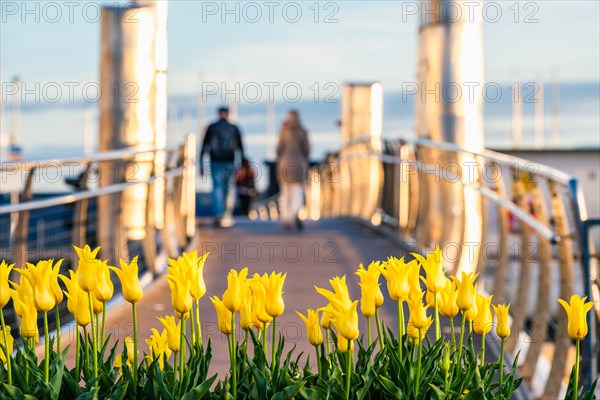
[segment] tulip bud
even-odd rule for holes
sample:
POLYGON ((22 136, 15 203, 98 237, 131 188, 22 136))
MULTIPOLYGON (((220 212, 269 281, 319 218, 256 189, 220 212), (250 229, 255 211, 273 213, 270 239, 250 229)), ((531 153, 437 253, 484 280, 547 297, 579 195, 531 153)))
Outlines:
POLYGON ((223 334, 229 335, 233 333, 232 317, 233 313, 224 305, 223 301, 216 296, 210 298, 215 308, 217 315, 219 328, 223 334))
POLYGON ((4 260, 0 262, 0 309, 2 309, 8 302, 10 298, 9 285, 9 276, 11 271, 14 267, 14 264, 8 265, 4 260))
POLYGON ((504 339, 510 336, 510 329, 509 322, 508 318, 510 305, 501 304, 497 306, 493 306, 497 319, 496 333, 500 338, 504 339))
POLYGON ((163 318, 159 317, 157 318, 162 324, 166 332, 167 340, 167 344, 169 349, 174 352, 179 352, 180 348, 180 326, 181 322, 175 324, 175 318, 172 316, 167 316, 163 318))
POLYGON ((457 305, 460 310, 464 312, 468 311, 475 303, 476 287, 474 283, 475 279, 477 278, 478 274, 467 273, 463 272, 461 280, 458 280, 455 276, 454 279, 456 284, 458 288, 457 305))
POLYGON ((319 312, 312 309, 307 309, 307 317, 296 311, 299 317, 304 321, 306 328, 307 332, 308 340, 311 345, 316 346, 320 345, 323 341, 323 336, 319 322, 319 318, 318 314, 319 312))
POLYGON ((232 269, 227 276, 228 286, 223 295, 223 303, 227 309, 233 313, 239 311, 244 301, 246 280, 248 268, 244 268, 239 272, 232 269))
POLYGON ((74 248, 79 258, 79 260, 77 269, 78 273, 77 275, 80 288, 86 292, 93 292, 96 286, 98 261, 96 257, 101 247, 98 247, 93 250, 86 244, 83 249, 76 246, 74 248))
POLYGON ((450 369, 451 365, 450 356, 451 351, 450 350, 450 344, 445 342, 444 349, 442 360, 442 369, 446 374, 450 369))
POLYGON ((121 283, 123 295, 126 301, 132 304, 138 302, 143 297, 143 293, 139 279, 138 272, 138 258, 136 255, 132 260, 130 264, 125 263, 123 260, 120 260, 120 269, 110 266, 108 268, 116 273, 121 283))
POLYGON ((13 351, 14 345, 14 340, 11 334, 11 330, 10 326, 6 326, 6 331, 5 333, 0 326, 0 360, 3 364, 7 364, 8 360, 13 351), (7 349, 6 354, 4 353, 4 349, 7 349), (6 333, 6 343, 4 337, 6 333))
POLYGON ((283 314, 285 307, 282 295, 283 293, 283 285, 286 277, 286 273, 282 275, 281 273, 276 274, 272 272, 267 282, 266 291, 266 301, 265 310, 271 317, 275 318, 283 314))
POLYGON ((486 297, 477 293, 476 301, 477 307, 477 315, 473 322, 473 329, 477 334, 481 335, 485 335, 490 332, 493 324, 491 311, 490 306, 493 296, 486 297))
POLYGON ((575 340, 583 340, 588 333, 588 328, 586 316, 593 306, 595 302, 585 302, 587 296, 582 298, 577 295, 572 295, 569 303, 562 299, 558 299, 558 301, 563 307, 567 313, 568 319, 568 333, 571 338, 575 340))

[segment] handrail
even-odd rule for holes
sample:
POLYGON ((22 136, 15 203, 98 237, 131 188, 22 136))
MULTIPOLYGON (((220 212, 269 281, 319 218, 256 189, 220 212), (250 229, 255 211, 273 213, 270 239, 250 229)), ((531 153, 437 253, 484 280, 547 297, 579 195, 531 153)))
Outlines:
MULTIPOLYGON (((555 244, 560 241, 560 236, 556 235, 552 230, 542 224, 529 214, 525 212, 512 202, 501 197, 488 188, 473 182, 462 182, 464 186, 472 187, 495 204, 510 212, 516 217, 552 243, 555 244)), ((403 164, 413 165, 420 170, 426 173, 430 173, 442 178, 450 182, 455 182, 461 179, 459 176, 447 172, 443 173, 438 168, 427 168, 426 164, 421 162, 405 159, 401 157, 381 154, 373 152, 361 152, 344 155, 340 158, 347 159, 366 157, 373 157, 377 158, 385 163, 398 165, 403 164)))
POLYGON ((168 179, 176 176, 180 174, 184 171, 184 166, 170 170, 160 177, 153 176, 146 180, 135 182, 126 182, 114 184, 100 188, 78 192, 71 194, 54 197, 47 199, 30 201, 11 205, 0 206, 0 215, 33 210, 63 205, 70 204, 78 201, 121 192, 131 187, 143 184, 151 184, 160 179, 168 179))
POLYGON ((91 155, 76 157, 22 161, 8 162, 4 161, 0 163, 0 173, 5 171, 12 172, 18 170, 29 170, 34 167, 37 168, 45 166, 65 165, 72 163, 85 163, 116 160, 125 159, 129 159, 142 154, 155 153, 159 151, 172 151, 177 149, 176 147, 163 149, 155 148, 146 148, 132 147, 126 149, 105 151, 91 155))
MULTIPOLYGON (((417 138, 415 139, 403 139, 402 142, 415 146, 419 146, 448 151, 456 153, 466 153, 478 157, 482 157, 502 165, 514 167, 527 171, 527 165, 531 165, 531 162, 521 158, 500 153, 492 150, 474 151, 452 143, 436 141, 424 138, 417 138)), ((573 177, 561 171, 548 166, 536 163, 536 171, 530 171, 532 173, 555 181, 566 187, 573 178, 573 177)), ((390 139, 380 137, 374 138, 368 135, 358 135, 347 141, 345 147, 369 141, 378 140, 384 142, 390 139)))

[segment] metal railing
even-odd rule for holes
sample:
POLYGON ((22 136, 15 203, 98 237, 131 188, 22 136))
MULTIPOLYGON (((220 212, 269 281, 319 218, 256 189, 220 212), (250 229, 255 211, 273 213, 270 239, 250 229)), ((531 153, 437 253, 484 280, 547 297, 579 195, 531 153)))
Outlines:
MULTIPOLYGON (((140 273, 160 274, 166 263, 166 257, 176 257, 195 234, 196 141, 194 135, 188 135, 183 145, 165 149, 132 148, 105 152, 83 157, 0 164, 0 178, 4 192, 10 186, 10 193, 4 193, 5 199, 12 198, 0 206, 0 258, 21 267, 25 263, 50 258, 64 258, 63 269, 75 268, 77 258, 72 246, 88 244, 102 247, 101 256, 115 266, 120 258, 127 260, 139 256, 140 273), (41 196, 37 192, 56 191, 56 185, 61 185, 58 193, 41 196), (110 174, 108 181, 102 178, 102 174, 110 174), (125 229, 132 224, 136 229, 125 229), (70 191, 64 181, 73 187, 70 191)), ((8 319, 15 321, 9 310, 8 319)))
MULTIPOLYGON (((512 354, 522 350, 519 370, 533 395, 557 399, 570 370, 566 360, 574 348, 567 332, 567 315, 557 306, 556 297, 568 299, 574 293, 583 293, 593 300, 592 281, 597 282, 597 263, 593 264, 587 235, 588 223, 582 192, 577 180, 557 170, 491 151, 473 152, 455 145, 422 139, 410 141, 358 137, 346 144, 339 153, 329 155, 323 163, 310 171, 306 194, 308 215, 315 219, 323 217, 352 216, 391 230, 404 241, 425 252, 439 243, 449 261, 452 273, 462 270, 471 270, 482 274, 483 291, 493 294, 494 303, 511 302, 512 340, 507 345, 512 354)), ((598 358, 598 306, 595 311, 588 314, 590 331, 583 344, 582 369, 586 386, 597 376, 598 358)))

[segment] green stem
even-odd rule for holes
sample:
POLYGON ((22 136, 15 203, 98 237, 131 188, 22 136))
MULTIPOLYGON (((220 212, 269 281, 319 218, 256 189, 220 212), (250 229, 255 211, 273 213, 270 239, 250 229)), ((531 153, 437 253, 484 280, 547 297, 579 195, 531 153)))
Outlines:
POLYGON ((322 376, 321 371, 320 357, 319 346, 317 345, 318 346, 314 346, 316 351, 317 362, 318 372, 318 376, 320 377, 322 376))
POLYGON ((451 330, 451 334, 452 344, 455 349, 456 349, 455 329, 454 324, 454 320, 452 316, 450 319, 451 330))
POLYGON ((199 342, 200 347, 203 347, 202 332, 200 316, 200 306, 199 299, 197 299, 196 302, 196 311, 195 309, 196 317, 196 325, 197 329, 196 331, 197 339, 198 344, 199 342))
POLYGON ((371 336, 371 326, 370 317, 366 317, 367 323, 367 327, 368 343, 368 347, 370 347, 372 343, 371 336))
POLYGON ((99 316, 98 314, 94 314, 93 317, 95 321, 95 337, 98 344, 96 345, 98 346, 100 340, 99 329, 99 316))
POLYGON ((402 362, 403 354, 403 347, 404 325, 404 314, 403 305, 401 300, 399 300, 398 303, 398 353, 400 361, 402 362))
POLYGON ((436 341, 440 339, 441 335, 441 330, 439 316, 437 293, 433 293, 434 297, 434 305, 435 321, 435 325, 436 341))
POLYGON ((247 362, 247 351, 249 334, 249 330, 245 330, 245 335, 243 347, 244 354, 244 358, 242 366, 241 365, 242 370, 240 374, 240 376, 244 377, 244 372, 245 366, 247 362))
POLYGON ((463 311, 462 316, 462 318, 460 335, 460 339, 458 345, 457 359, 456 366, 458 368, 460 368, 462 361, 463 340, 464 336, 464 331, 466 319, 465 313, 463 311))
POLYGON ((273 318, 272 331, 272 347, 271 372, 273 373, 275 368, 276 348, 277 348, 276 337, 276 318, 273 318))
POLYGON ((420 387, 421 362, 422 354, 422 345, 423 345, 422 341, 423 339, 421 329, 419 329, 418 332, 419 341, 417 344, 418 349, 417 358, 416 384, 415 387, 415 398, 418 395, 420 387))
POLYGON ((503 380, 504 360, 504 353, 505 349, 504 347, 505 343, 505 339, 501 337, 501 347, 499 363, 500 368, 499 371, 499 388, 500 398, 503 398, 503 380))
POLYGON ((237 359, 237 349, 236 351, 237 343, 235 333, 236 329, 235 320, 235 313, 232 313, 232 371, 232 386, 233 398, 237 400, 237 365, 236 367, 237 359))
POLYGON ((88 342, 89 336, 86 331, 85 327, 83 327, 83 331, 82 334, 84 341, 85 357, 85 365, 88 366, 90 365, 89 356, 89 349, 90 347, 88 342))
POLYGON ((326 355, 328 359, 331 352, 330 343, 330 330, 328 329, 325 330, 326 336, 326 355))
POLYGON ((482 368, 485 362, 485 346, 486 334, 483 334, 482 337, 481 354, 481 364, 482 368))
POLYGON ((75 369, 77 378, 76 382, 79 382, 80 372, 80 349, 81 345, 80 342, 79 325, 76 325, 76 362, 75 369))
POLYGON ((49 361, 50 355, 49 348, 50 344, 49 340, 48 323, 48 314, 46 310, 44 313, 44 325, 45 347, 45 351, 44 370, 45 382, 48 383, 49 379, 49 361))
POLYGON ((353 356, 352 347, 352 341, 348 341, 348 350, 346 353, 346 400, 349 400, 350 396, 351 366, 351 360, 353 356))
POLYGON ((105 335, 106 317, 106 303, 103 303, 102 306, 102 316, 101 335, 101 346, 104 346, 105 335))
MULTIPOLYGON (((138 331, 137 314, 137 310, 136 303, 132 303, 133 330, 134 340, 134 352, 133 378, 134 392, 137 393, 137 381, 138 375, 137 377, 138 367, 138 331)), ((103 324, 104 326, 104 319, 103 324)))
MULTIPOLYGON (((97 378, 98 370, 97 338, 95 332, 93 324, 94 315, 93 310, 93 306, 92 293, 88 291, 88 296, 90 312, 91 320, 90 322, 91 326, 92 337, 93 359, 93 378, 97 378)), ((96 380, 95 384, 96 388, 99 386, 99 382, 96 380)))
POLYGON ((580 339, 576 340, 576 351, 575 372, 575 377, 573 391, 573 400, 576 400, 578 397, 578 382, 579 378, 580 358, 580 339))
POLYGON ((7 361, 7 365, 8 379, 10 385, 12 385, 12 370, 11 361, 12 355, 8 353, 8 336, 7 332, 4 318, 3 311, 4 310, 0 309, 0 321, 2 328, 4 343, 6 349, 4 352, 6 356, 7 361))
POLYGON ((262 334, 262 345, 265 358, 266 361, 267 357, 267 327, 265 323, 264 328, 261 332, 262 334))
POLYGON ((378 310, 377 308, 375 313, 377 329, 378 334, 378 338, 380 346, 380 350, 384 348, 384 343, 383 336, 381 330, 381 323, 378 310))
POLYGON ((57 354, 60 355, 61 351, 61 333, 60 316, 59 314, 58 303, 55 307, 55 316, 56 326, 57 354))
POLYGON ((185 324, 186 326, 185 319, 185 315, 182 315, 182 317, 180 321, 181 326, 180 327, 180 348, 179 371, 179 378, 181 382, 183 379, 183 370, 185 355, 185 324))
POLYGON ((196 336, 195 331, 196 331, 195 326, 195 320, 193 312, 193 302, 192 305, 192 310, 189 311, 190 322, 191 332, 191 352, 193 356, 195 353, 195 348, 194 341, 196 336))

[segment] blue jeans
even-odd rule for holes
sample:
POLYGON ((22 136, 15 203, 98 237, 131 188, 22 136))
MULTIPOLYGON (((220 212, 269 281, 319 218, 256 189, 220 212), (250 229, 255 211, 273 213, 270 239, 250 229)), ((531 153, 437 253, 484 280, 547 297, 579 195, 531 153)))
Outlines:
POLYGON ((213 185, 212 198, 213 213, 216 217, 220 217, 224 215, 226 210, 226 203, 231 180, 235 170, 234 162, 220 161, 211 161, 211 172, 213 185))

